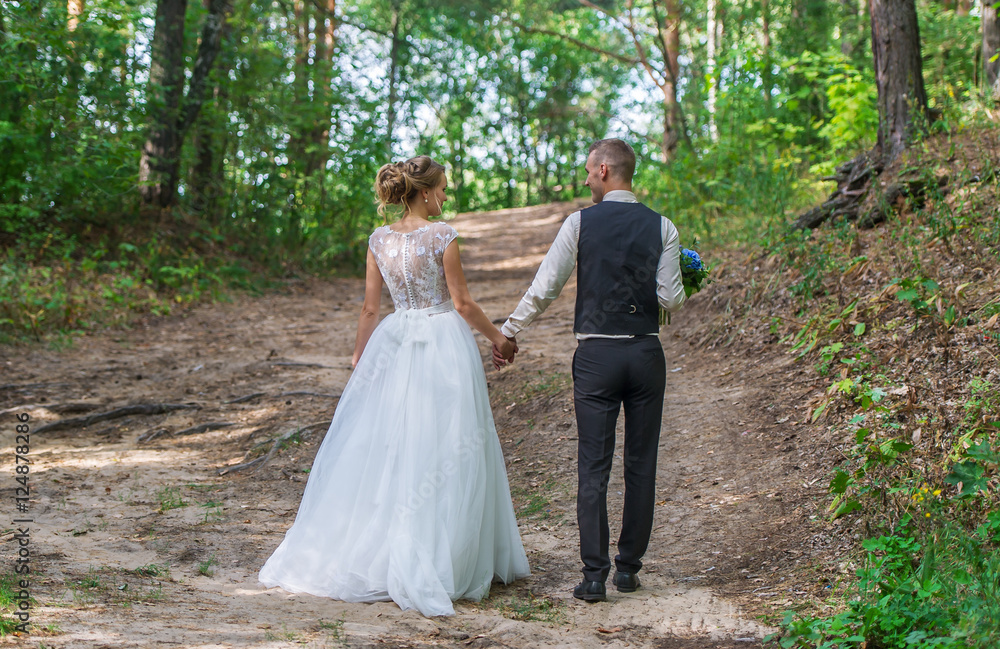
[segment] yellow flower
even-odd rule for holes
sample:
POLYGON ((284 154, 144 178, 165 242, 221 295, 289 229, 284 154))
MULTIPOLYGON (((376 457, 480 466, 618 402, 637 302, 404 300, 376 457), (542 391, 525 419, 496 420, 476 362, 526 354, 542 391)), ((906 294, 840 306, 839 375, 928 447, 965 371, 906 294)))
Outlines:
POLYGON ((941 489, 938 489, 933 492, 934 496, 938 496, 942 493, 941 489))
POLYGON ((931 518, 931 514, 929 512, 925 514, 925 517, 929 518, 930 516, 931 518))

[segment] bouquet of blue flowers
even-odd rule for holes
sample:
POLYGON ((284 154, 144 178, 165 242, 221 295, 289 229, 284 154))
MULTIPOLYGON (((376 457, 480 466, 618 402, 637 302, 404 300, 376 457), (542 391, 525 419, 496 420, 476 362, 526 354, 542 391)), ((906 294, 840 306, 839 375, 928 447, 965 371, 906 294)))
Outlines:
MULTIPOLYGON (((681 247, 679 260, 685 297, 689 297, 702 289, 703 284, 711 283, 711 278, 709 277, 710 269, 703 261, 700 256, 695 250, 681 247)), ((660 313, 660 325, 669 324, 671 315, 661 308, 660 313)))

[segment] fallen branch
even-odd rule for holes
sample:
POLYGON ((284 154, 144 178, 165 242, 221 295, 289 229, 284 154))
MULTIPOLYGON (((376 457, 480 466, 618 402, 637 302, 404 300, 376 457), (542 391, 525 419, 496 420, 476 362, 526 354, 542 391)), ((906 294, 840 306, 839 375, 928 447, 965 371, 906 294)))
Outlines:
MULTIPOLYGON (((189 435, 218 429, 236 425, 235 423, 227 422, 209 422, 192 427, 173 433, 172 436, 189 435)), ((161 435, 169 433, 167 429, 160 428, 160 429, 151 430, 139 437, 136 442, 150 441, 161 435)))
POLYGON ((188 435, 215 430, 236 425, 235 423, 229 422, 208 422, 173 433, 174 436, 188 435))
POLYGON ((240 397, 223 403, 228 404, 233 404, 246 402, 262 396, 266 396, 266 393, 262 392, 258 392, 240 397))
POLYGON ((119 418, 131 415, 149 415, 164 414, 172 411, 184 409, 199 409, 200 405, 174 404, 138 404, 121 407, 111 411, 86 416, 60 420, 31 431, 36 434, 70 428, 85 427, 98 422, 119 418))
POLYGON ((254 467, 254 471, 268 462, 276 453, 282 443, 297 434, 304 435, 316 428, 329 425, 328 421, 324 421, 293 429, 271 440, 266 440, 256 445, 246 453, 248 454, 257 448, 271 442, 271 447, 266 454, 253 460, 237 465, 223 468, 218 471, 218 475, 224 475, 254 467))
POLYGON ((8 384, 0 385, 0 391, 14 390, 17 391, 32 388, 47 386, 64 386, 71 385, 68 383, 57 383, 39 382, 41 383, 19 384, 8 384))
MULTIPOLYGON (((336 399, 340 398, 341 394, 332 394, 318 393, 306 391, 293 391, 275 395, 268 398, 282 398, 292 396, 309 396, 336 399)), ((224 402, 226 404, 232 404, 241 403, 261 397, 269 397, 266 393, 261 392, 248 395, 224 402)))
POLYGON ((341 395, 339 394, 329 394, 317 393, 305 391, 294 391, 292 392, 283 393, 277 396, 279 397, 298 396, 310 396, 326 398, 339 399, 341 395))
POLYGON ((43 403, 27 404, 0 410, 0 415, 20 410, 27 410, 39 408, 43 408, 60 413, 85 412, 96 408, 104 404, 97 404, 82 402, 70 402, 61 404, 47 404, 43 403))
POLYGON ((337 368, 316 363, 294 362, 276 362, 271 364, 273 366, 299 367, 308 368, 338 369, 337 368))

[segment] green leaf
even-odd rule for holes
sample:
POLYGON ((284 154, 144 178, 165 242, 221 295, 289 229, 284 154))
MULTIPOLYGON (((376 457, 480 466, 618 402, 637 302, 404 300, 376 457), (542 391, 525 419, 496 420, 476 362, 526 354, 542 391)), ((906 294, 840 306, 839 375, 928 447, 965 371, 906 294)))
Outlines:
POLYGON ((854 329, 854 334, 856 337, 864 334, 866 330, 866 324, 863 322, 859 322, 854 329))
POLYGON ((829 492, 836 494, 842 494, 846 492, 847 487, 851 481, 850 475, 839 469, 830 484, 829 492))
POLYGON ((912 302, 919 299, 919 295, 915 289, 910 288, 908 289, 901 290, 896 293, 896 298, 901 301, 908 302, 912 302))
POLYGON ((862 509, 860 502, 852 499, 853 500, 848 500, 841 504, 833 514, 832 518, 835 519, 850 513, 856 510, 862 509))
POLYGON ((973 460, 968 460, 954 465, 951 472, 945 479, 946 483, 955 485, 962 484, 962 490, 958 495, 959 499, 974 495, 980 491, 985 490, 988 481, 984 478, 985 469, 973 460))
POLYGON ((965 452, 967 457, 993 463, 997 463, 1000 458, 995 451, 991 448, 989 441, 985 438, 965 452))

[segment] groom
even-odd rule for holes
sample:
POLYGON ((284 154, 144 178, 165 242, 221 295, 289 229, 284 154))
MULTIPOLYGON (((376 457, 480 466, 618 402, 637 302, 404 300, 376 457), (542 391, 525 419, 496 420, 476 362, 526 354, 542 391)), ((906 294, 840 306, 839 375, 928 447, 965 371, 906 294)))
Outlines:
MULTIPOLYGON (((620 592, 634 592, 640 585, 638 574, 651 535, 655 489, 656 462, 665 386, 665 359, 659 339, 659 307, 675 312, 685 300, 680 268, 677 230, 670 221, 637 201, 631 189, 636 160, 632 147, 620 139, 603 139, 591 145, 585 168, 594 206, 572 213, 564 222, 526 294, 500 330, 512 340, 556 299, 575 267, 578 271, 574 329, 578 344, 572 366, 578 437, 578 481, 577 508, 583 580, 574 590, 574 596, 589 602, 606 600, 605 582, 610 571, 607 490, 614 452, 618 411, 624 403, 624 510, 613 582, 620 592)), ((494 363, 500 366, 506 362, 494 347, 494 363)))

